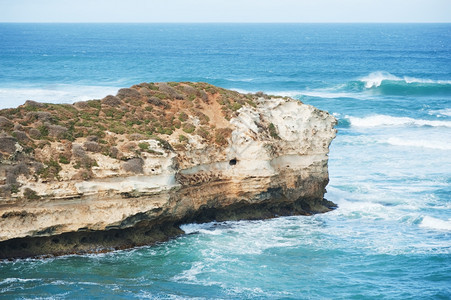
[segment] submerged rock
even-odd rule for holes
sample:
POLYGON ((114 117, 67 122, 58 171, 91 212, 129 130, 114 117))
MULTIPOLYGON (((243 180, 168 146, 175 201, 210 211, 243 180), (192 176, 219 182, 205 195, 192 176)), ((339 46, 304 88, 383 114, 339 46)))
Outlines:
POLYGON ((93 100, 73 105, 38 105, 39 113, 37 118, 29 118, 30 103, 13 110, 0 110, 0 116, 7 116, 11 123, 21 124, 31 138, 15 140, 11 137, 13 125, 4 126, 2 156, 0 174, 15 165, 41 165, 18 174, 13 182, 4 181, 0 198, 0 258, 7 258, 103 251, 149 244, 167 239, 183 233, 178 227, 181 223, 249 219, 261 219, 279 216, 328 212, 335 204, 323 199, 328 179, 327 167, 329 146, 336 133, 334 116, 293 99, 266 95, 262 93, 245 95, 202 83, 171 83, 144 83, 119 91, 116 97, 109 96, 100 101, 93 100), (47 128, 66 128, 64 135, 54 134, 47 128), (50 125, 42 121, 55 122, 50 125))

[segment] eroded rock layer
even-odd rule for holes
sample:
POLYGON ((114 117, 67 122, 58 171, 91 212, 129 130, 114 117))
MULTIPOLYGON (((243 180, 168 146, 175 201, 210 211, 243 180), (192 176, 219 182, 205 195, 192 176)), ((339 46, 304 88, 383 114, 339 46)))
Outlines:
POLYGON ((337 120, 327 113, 293 99, 257 94, 242 94, 201 83, 144 83, 119 90, 116 96, 68 105, 45 104, 29 101, 17 108, 0 111, 0 258, 22 257, 103 251, 149 244, 167 239, 183 232, 177 226, 185 222, 202 222, 214 220, 261 219, 282 215, 307 214, 326 212, 334 205, 323 198, 328 180, 327 166, 329 146, 336 133, 334 126, 337 120))

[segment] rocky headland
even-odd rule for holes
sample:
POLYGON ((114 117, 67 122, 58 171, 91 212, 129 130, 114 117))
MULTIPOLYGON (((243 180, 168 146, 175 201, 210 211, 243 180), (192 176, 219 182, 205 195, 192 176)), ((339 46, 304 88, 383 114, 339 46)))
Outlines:
POLYGON ((335 205, 323 198, 328 180, 328 158, 329 146, 336 133, 336 119, 326 112, 286 97, 269 96, 262 93, 242 94, 203 83, 144 83, 119 90, 117 95, 73 104, 47 104, 29 101, 17 108, 0 110, 0 259, 106 251, 155 243, 182 234, 178 226, 182 223, 247 219, 260 219, 278 216, 320 213, 329 211, 335 205))

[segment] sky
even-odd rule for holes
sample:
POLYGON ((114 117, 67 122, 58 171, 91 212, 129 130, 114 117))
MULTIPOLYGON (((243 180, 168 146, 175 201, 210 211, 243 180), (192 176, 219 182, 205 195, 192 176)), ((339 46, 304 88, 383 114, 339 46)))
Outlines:
POLYGON ((104 0, 0 0, 0 22, 140 22, 176 22, 180 23, 217 22, 249 22, 253 23, 272 22, 395 22, 451 22, 451 0, 104 0))

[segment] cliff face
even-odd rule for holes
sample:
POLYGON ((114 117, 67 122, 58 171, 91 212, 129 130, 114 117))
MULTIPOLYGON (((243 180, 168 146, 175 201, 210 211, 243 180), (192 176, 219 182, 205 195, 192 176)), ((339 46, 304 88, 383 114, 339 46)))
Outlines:
POLYGON ((0 258, 101 251, 142 245, 164 240, 181 233, 178 225, 185 222, 194 222, 267 218, 279 215, 308 214, 329 211, 333 204, 323 198, 328 181, 327 158, 330 143, 335 136, 335 119, 327 113, 293 99, 267 96, 261 93, 244 95, 202 83, 145 83, 121 90, 115 96, 67 105, 43 104, 29 101, 19 108, 0 111, 0 181, 1 187, 0 210, 0 258))

